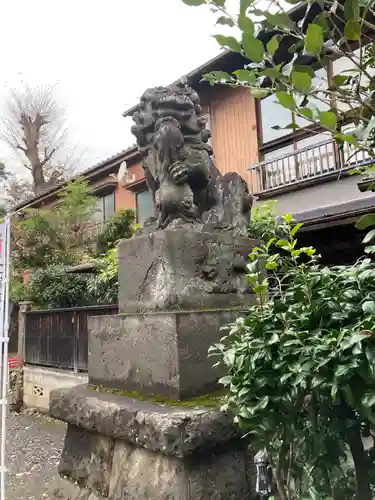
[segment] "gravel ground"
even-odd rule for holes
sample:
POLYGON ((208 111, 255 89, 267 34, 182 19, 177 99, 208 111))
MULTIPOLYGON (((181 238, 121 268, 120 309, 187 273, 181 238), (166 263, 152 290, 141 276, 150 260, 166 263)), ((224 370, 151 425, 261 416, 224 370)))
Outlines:
POLYGON ((57 484, 57 469, 66 428, 64 424, 39 414, 25 411, 19 414, 10 412, 7 421, 7 465, 9 472, 6 493, 6 500, 36 500, 49 499, 57 484))

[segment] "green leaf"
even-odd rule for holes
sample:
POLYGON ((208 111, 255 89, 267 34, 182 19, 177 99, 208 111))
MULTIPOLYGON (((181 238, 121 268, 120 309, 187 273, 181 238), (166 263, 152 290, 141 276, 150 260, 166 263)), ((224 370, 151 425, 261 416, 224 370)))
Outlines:
POLYGON ((264 98, 268 96, 270 92, 268 89, 264 89, 256 87, 252 87, 251 90, 251 94, 254 98, 258 98, 260 99, 264 98))
POLYGON ((309 53, 315 55, 320 54, 324 44, 324 35, 323 37, 324 30, 322 27, 316 24, 309 24, 308 27, 305 38, 305 50, 309 53))
POLYGON ((238 80, 244 82, 251 84, 254 84, 256 80, 256 78, 255 74, 248 70, 241 69, 239 70, 234 71, 234 73, 238 80))
POLYGON ((225 16, 222 16, 217 19, 216 24, 225 25, 232 27, 233 27, 235 23, 234 22, 233 20, 225 16))
POLYGON ((365 229, 367 228, 375 225, 375 214, 366 214, 359 219, 355 225, 356 228, 359 229, 365 229))
POLYGON ((239 391, 238 396, 240 398, 246 395, 250 392, 250 388, 245 386, 246 387, 244 387, 239 391))
POLYGON ((248 33, 243 33, 242 40, 245 53, 247 57, 253 61, 257 62, 261 62, 264 57, 264 47, 262 42, 253 36, 248 33))
POLYGON ((367 142, 370 135, 373 130, 374 130, 375 126, 375 116, 372 116, 372 117, 363 134, 363 135, 362 139, 365 144, 367 142))
POLYGON ((274 270, 277 266, 278 265, 277 262, 268 262, 267 264, 266 262, 266 266, 265 264, 266 269, 270 270, 274 270))
POLYGON ((217 41, 222 47, 227 47, 231 50, 235 52, 241 52, 241 46, 239 42, 233 37, 229 36, 229 37, 222 35, 215 35, 214 37, 217 41))
POLYGON ((310 75, 307 72, 305 73, 300 72, 296 71, 292 71, 291 78, 292 83, 295 88, 303 92, 309 92, 311 87, 312 79, 310 75))
POLYGON ((363 302, 362 307, 363 312, 367 314, 375 314, 375 302, 367 300, 368 301, 363 302))
POLYGON ((248 8, 253 2, 253 0, 240 0, 240 12, 242 13, 246 13, 246 11, 248 8))
POLYGON ((290 233, 292 235, 290 236, 294 236, 299 230, 303 225, 302 223, 300 223, 296 224, 292 229, 290 233))
POLYGON ((233 349, 229 349, 229 350, 225 352, 224 357, 224 363, 229 366, 233 366, 235 359, 235 352, 233 349))
POLYGON ((370 230, 365 236, 363 240, 363 243, 366 244, 373 240, 375 236, 375 229, 370 230))
POLYGON ((361 37, 361 28, 360 23, 356 20, 351 20, 346 23, 344 30, 344 35, 348 40, 355 41, 359 41, 361 37))
POLYGON ((274 14, 266 12, 264 12, 264 14, 267 20, 271 25, 275 26, 279 26, 292 30, 296 27, 294 23, 287 13, 278 13, 274 14))
POLYGON ((338 74, 340 75, 335 75, 333 78, 334 85, 338 87, 347 83, 349 77, 344 75, 338 74))
POLYGON ((276 241, 276 245, 282 247, 288 247, 290 246, 290 242, 287 240, 283 239, 276 241))
POLYGON ((287 92, 285 91, 279 91, 275 93, 280 105, 281 104, 284 108, 286 108, 292 110, 296 109, 297 106, 294 97, 287 92))
POLYGON ((273 67, 263 70, 259 75, 260 76, 265 76, 270 78, 274 80, 280 76, 280 73, 278 69, 273 67))
POLYGON ((238 25, 241 30, 251 35, 252 36, 254 36, 254 32, 255 28, 254 23, 250 18, 246 16, 244 12, 243 12, 239 15, 238 20, 238 25))
POLYGON ((257 409, 265 409, 267 406, 269 401, 269 397, 268 396, 264 396, 261 400, 257 405, 257 409))
POLYGON ((303 108, 298 108, 298 112, 303 116, 309 120, 313 121, 314 119, 314 113, 312 109, 305 107, 301 107, 303 108))
POLYGON ((280 340, 279 335, 277 333, 273 333, 270 339, 267 343, 267 345, 271 345, 279 342, 280 340))
POLYGON ((231 383, 232 377, 230 376, 225 376, 221 378, 218 381, 219 384, 221 384, 225 386, 229 385, 231 383))
POLYGON ((334 137, 337 141, 343 142, 347 142, 352 145, 357 146, 358 144, 356 139, 354 135, 350 134, 337 133, 334 137))
POLYGON ((314 78, 315 74, 315 73, 312 67, 304 65, 297 64, 294 66, 294 70, 297 72, 302 73, 306 73, 312 78, 314 78))
POLYGON ((340 365, 336 368, 335 373, 335 377, 340 377, 347 374, 350 370, 350 367, 347 365, 340 365))
POLYGON ((257 285, 257 286, 253 288, 253 291, 257 294, 262 294, 266 292, 267 290, 267 286, 265 285, 257 285))
POLYGON ((350 21, 351 20, 358 20, 359 18, 360 12, 359 1, 357 0, 346 0, 346 1, 344 5, 344 13, 346 20, 350 21))
POLYGON ((267 52, 272 56, 275 54, 279 47, 280 39, 281 38, 280 35, 276 35, 272 37, 272 38, 267 44, 267 52))
POLYGON ((368 336, 363 334, 357 333, 355 334, 354 334, 342 344, 341 349, 344 350, 345 350, 353 346, 353 345, 366 339, 368 336))
POLYGON ((197 6, 202 5, 206 3, 206 0, 182 0, 184 3, 190 6, 197 6))
POLYGON ((209 74, 217 81, 228 81, 232 80, 232 78, 230 74, 226 72, 222 71, 213 71, 213 72, 209 74))
POLYGON ((337 117, 335 113, 330 111, 325 111, 327 112, 320 112, 319 117, 321 126, 329 130, 334 131, 336 130, 337 124, 337 117))

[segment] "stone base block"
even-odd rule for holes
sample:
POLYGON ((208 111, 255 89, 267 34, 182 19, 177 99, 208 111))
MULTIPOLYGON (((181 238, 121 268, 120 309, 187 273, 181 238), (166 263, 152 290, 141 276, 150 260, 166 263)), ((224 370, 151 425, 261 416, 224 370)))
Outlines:
POLYGON ((55 499, 68 500, 246 500, 250 498, 251 488, 248 450, 230 416, 216 409, 192 409, 151 404, 123 397, 104 394, 82 387, 72 389, 58 390, 51 394, 50 415, 69 423, 59 470, 66 480, 55 499))
POLYGON ((111 480, 109 496, 110 500, 138 500, 142 499, 157 500, 225 500, 244 500, 249 498, 249 487, 246 470, 246 458, 244 449, 234 449, 230 447, 226 450, 207 453, 182 461, 175 458, 153 453, 119 441, 116 445, 113 461, 113 474, 111 480))
POLYGON ((114 443, 111 439, 103 435, 90 432, 76 426, 69 425, 66 433, 64 446, 59 466, 59 472, 62 477, 67 476, 82 487, 96 492, 105 498, 108 495, 110 479, 112 471, 112 462, 114 443))
POLYGON ((242 311, 231 309, 215 309, 217 310, 177 311, 95 317, 89 318, 89 346, 88 363, 89 383, 108 387, 121 388, 127 391, 136 391, 143 394, 155 394, 178 400, 212 391, 216 387, 216 383, 221 374, 218 369, 212 369, 213 360, 208 357, 208 348, 225 334, 220 330, 222 326, 234 321, 242 311))
POLYGON ((231 232, 212 233, 184 228, 182 229, 168 229, 122 241, 118 247, 119 265, 119 310, 126 313, 156 310, 240 307, 252 302, 254 297, 245 278, 248 256, 259 241, 246 238, 235 238, 231 232))

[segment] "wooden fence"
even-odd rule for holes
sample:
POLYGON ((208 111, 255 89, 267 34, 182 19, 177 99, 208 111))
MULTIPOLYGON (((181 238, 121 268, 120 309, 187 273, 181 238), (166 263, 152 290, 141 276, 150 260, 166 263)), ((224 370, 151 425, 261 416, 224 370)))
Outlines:
POLYGON ((26 315, 25 350, 25 362, 29 364, 79 371, 87 371, 88 349, 88 340, 87 319, 91 316, 97 316, 118 314, 118 305, 98 306, 46 310, 30 311, 26 315))

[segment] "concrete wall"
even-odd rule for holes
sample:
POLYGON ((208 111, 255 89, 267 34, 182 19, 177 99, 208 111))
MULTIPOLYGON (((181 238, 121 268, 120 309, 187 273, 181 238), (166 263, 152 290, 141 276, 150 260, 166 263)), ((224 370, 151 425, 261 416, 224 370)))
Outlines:
POLYGON ((37 409, 46 413, 49 409, 49 400, 50 392, 55 389, 66 388, 70 388, 80 384, 84 384, 88 382, 87 374, 79 373, 74 373, 69 371, 52 369, 44 367, 28 365, 24 367, 24 406, 37 409))
MULTIPOLYGON (((357 185, 359 178, 357 175, 345 177, 341 179, 336 179, 293 191, 271 196, 267 199, 273 199, 278 201, 277 211, 281 214, 288 213, 297 213, 326 206, 333 205, 364 198, 374 196, 372 192, 361 193, 358 189, 357 185)), ((262 199, 257 203, 261 203, 267 200, 262 199)))

